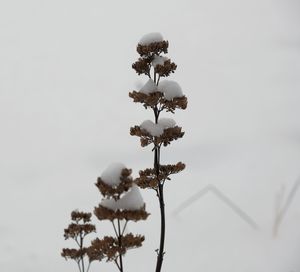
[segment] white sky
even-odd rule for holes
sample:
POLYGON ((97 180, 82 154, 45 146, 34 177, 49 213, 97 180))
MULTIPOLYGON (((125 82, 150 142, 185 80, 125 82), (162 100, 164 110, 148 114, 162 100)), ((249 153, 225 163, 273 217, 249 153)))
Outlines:
MULTIPOLYGON (((63 239, 63 230, 69 222, 69 213, 76 208, 90 210, 100 202, 100 195, 93 183, 110 162, 122 161, 136 172, 152 165, 151 149, 141 149, 138 139, 129 135, 129 127, 153 117, 150 113, 130 101, 128 92, 144 84, 147 78, 137 76, 131 66, 138 56, 135 50, 136 42, 146 33, 159 30, 170 43, 169 56, 178 66, 177 72, 169 78, 179 82, 189 100, 189 108, 172 116, 186 132, 186 136, 162 152, 162 160, 166 163, 182 161, 188 165, 185 171, 166 186, 167 218, 167 231, 165 271, 171 271, 242 272, 298 272, 300 268, 300 192, 296 194, 276 239, 271 238, 276 194, 284 187, 286 197, 295 180, 300 177, 300 107, 300 2, 296 0, 213 1, 130 1, 2 0, 0 6, 0 214, 0 270, 9 272, 76 271, 77 267, 59 256, 61 248, 69 245, 63 239), (236 203, 258 223, 260 230, 253 230, 212 194, 205 196, 176 217, 171 214, 181 203, 208 184, 213 184, 236 203)), ((127 271, 154 271, 155 249, 158 245, 158 209, 154 193, 142 191, 151 215, 147 222, 129 225, 130 229, 146 235, 145 247, 129 252, 125 260, 127 271)), ((92 271, 117 271, 111 263, 92 266, 92 271)), ((109 226, 96 221, 100 236, 111 230, 109 226)))

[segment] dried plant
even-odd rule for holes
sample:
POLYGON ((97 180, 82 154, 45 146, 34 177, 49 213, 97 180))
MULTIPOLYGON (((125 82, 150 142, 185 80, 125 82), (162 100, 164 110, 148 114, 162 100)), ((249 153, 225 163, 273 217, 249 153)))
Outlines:
POLYGON ((112 224, 114 231, 115 237, 111 236, 106 236, 102 239, 96 239, 92 241, 91 248, 93 252, 98 252, 104 256, 105 256, 107 261, 113 261, 116 265, 120 272, 124 272, 123 263, 123 257, 128 249, 141 247, 145 237, 140 235, 134 235, 131 233, 124 235, 125 230, 128 222, 133 221, 146 220, 149 214, 145 211, 145 204, 136 203, 139 206, 129 207, 121 203, 123 202, 121 201, 137 190, 134 186, 133 181, 130 175, 132 171, 126 168, 121 169, 120 183, 113 186, 109 184, 100 176, 95 184, 104 198, 98 206, 94 208, 94 215, 100 220, 109 220, 112 224))
POLYGON ((156 272, 161 271, 164 256, 165 230, 165 213, 164 190, 165 181, 170 179, 170 174, 175 174, 183 170, 185 166, 182 162, 172 165, 160 165, 160 154, 162 146, 166 147, 173 141, 183 137, 184 133, 181 127, 175 125, 156 127, 160 125, 160 113, 164 111, 174 113, 176 109, 186 109, 187 105, 187 98, 181 93, 181 89, 177 83, 160 82, 160 78, 170 76, 177 68, 176 64, 162 54, 168 53, 168 41, 163 40, 161 36, 151 34, 153 39, 150 36, 142 38, 142 42, 137 45, 137 51, 140 56, 137 61, 131 66, 139 75, 144 74, 150 79, 140 91, 133 91, 129 93, 129 97, 133 99, 134 102, 141 103, 145 109, 152 109, 154 116, 154 121, 153 125, 150 123, 138 125, 130 128, 130 135, 140 137, 140 142, 142 147, 152 144, 154 155, 154 167, 139 171, 139 176, 135 181, 142 189, 149 188, 155 190, 157 196, 159 201, 161 218, 160 244, 157 253, 156 272), (162 128, 162 131, 157 131, 162 128))
POLYGON ((88 272, 92 261, 96 260, 91 252, 89 247, 84 247, 84 238, 89 234, 96 231, 95 225, 90 223, 92 214, 90 213, 80 212, 75 210, 71 214, 71 220, 73 221, 64 231, 64 235, 65 239, 73 239, 76 243, 78 247, 77 249, 71 248, 62 248, 61 256, 66 259, 70 259, 74 260, 77 264, 80 272, 88 272), (85 258, 88 262, 88 266, 86 266, 85 258))
POLYGON ((154 159, 154 167, 139 171, 139 176, 134 180, 131 176, 132 171, 121 164, 110 167, 97 179, 96 186, 103 197, 101 202, 94 210, 94 214, 100 221, 107 220, 112 223, 114 235, 92 240, 90 246, 84 247, 83 242, 85 235, 96 231, 95 226, 89 223, 93 214, 75 211, 71 214, 73 222, 65 231, 65 239, 73 238, 78 245, 78 249, 63 249, 61 255, 67 259, 72 259, 76 261, 80 272, 88 272, 91 262, 104 260, 114 262, 120 272, 124 272, 123 258, 128 249, 141 247, 145 236, 129 233, 125 234, 126 227, 129 221, 135 221, 146 220, 149 215, 145 209, 145 205, 139 192, 139 188, 149 188, 155 191, 159 201, 161 218, 160 244, 157 254, 156 272, 161 271, 164 253, 165 227, 165 214, 164 191, 165 181, 170 180, 170 175, 178 173, 184 169, 185 165, 181 162, 165 165, 160 165, 160 149, 169 145, 174 141, 183 137, 184 133, 181 127, 176 125, 174 120, 169 118, 159 118, 162 111, 174 113, 176 109, 187 109, 187 99, 182 93, 180 86, 174 81, 159 82, 161 78, 170 76, 178 66, 168 58, 162 55, 167 53, 169 44, 157 33, 152 33, 143 37, 137 47, 140 58, 131 66, 139 75, 144 74, 150 79, 140 91, 134 91, 128 94, 134 101, 140 103, 147 109, 153 109, 155 122, 147 120, 139 126, 135 126, 130 129, 130 134, 139 137, 142 147, 153 145, 154 159), (89 263, 85 271, 85 257, 89 263))
POLYGON ((85 247, 83 242, 86 235, 96 231, 95 225, 90 224, 92 213, 87 213, 76 211, 71 212, 72 223, 64 231, 64 235, 65 239, 73 238, 78 246, 78 249, 70 248, 63 248, 61 254, 63 258, 75 260, 78 266, 80 272, 88 272, 92 261, 100 261, 104 260, 114 262, 120 272, 124 272, 123 263, 123 257, 129 249, 141 247, 145 238, 141 235, 134 235, 131 233, 125 234, 125 230, 128 222, 132 221, 136 222, 140 220, 146 220, 149 214, 145 211, 145 204, 139 194, 139 189, 134 183, 131 174, 132 171, 119 165, 114 171, 120 174, 115 176, 115 173, 110 173, 113 177, 102 176, 97 179, 96 186, 102 195, 103 198, 99 206, 94 208, 94 214, 100 220, 109 220, 112 224, 114 232, 114 236, 106 236, 92 240, 89 246, 85 247))

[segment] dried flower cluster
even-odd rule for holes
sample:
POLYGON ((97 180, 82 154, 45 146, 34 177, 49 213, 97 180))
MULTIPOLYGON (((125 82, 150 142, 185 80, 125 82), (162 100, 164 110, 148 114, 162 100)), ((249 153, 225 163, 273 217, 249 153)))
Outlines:
POLYGON ((170 180, 170 175, 178 173, 183 170, 185 169, 185 164, 181 163, 183 162, 179 162, 175 165, 160 165, 159 172, 158 176, 155 168, 148 168, 139 172, 139 177, 134 181, 142 188, 151 188, 157 190, 158 186, 160 183, 164 183, 166 180, 170 180))
POLYGON ((144 236, 137 235, 135 236, 130 233, 123 236, 121 236, 120 240, 117 238, 109 236, 106 236, 102 239, 98 239, 98 238, 92 241, 91 249, 95 252, 96 256, 98 251, 99 252, 103 254, 107 259, 107 261, 112 261, 116 262, 118 257, 118 256, 125 255, 128 249, 136 248, 142 246, 142 242, 144 241, 144 236))
MULTIPOLYGON (((97 230, 94 225, 90 223, 92 214, 83 212, 75 211, 71 212, 71 218, 73 222, 64 230, 64 235, 65 239, 74 239, 78 246, 78 248, 63 248, 61 254, 64 258, 74 260, 78 265, 80 272, 88 272, 90 265, 93 261, 100 261, 104 259, 107 261, 113 261, 116 265, 120 272, 123 272, 123 262, 122 258, 129 249, 141 247, 145 238, 141 235, 133 235, 132 233, 124 234, 128 222, 133 221, 146 220, 149 214, 145 211, 145 203, 137 209, 127 209, 125 208, 111 209, 100 204, 94 209, 94 213, 99 220, 109 220, 112 224, 115 236, 106 236, 101 239, 99 238, 94 239, 88 247, 85 247, 83 243, 85 236, 97 230), (89 265, 85 265, 87 261, 89 265)), ((118 203, 128 191, 132 189, 133 183, 133 179, 131 176, 131 169, 124 168, 120 170, 120 175, 118 178, 118 183, 115 185, 108 185, 100 176, 97 180, 96 186, 104 198, 112 203, 118 203)), ((138 188, 135 184, 135 189, 138 190, 138 188)))
POLYGON ((120 179, 121 183, 116 186, 111 186, 105 183, 101 178, 102 177, 98 177, 96 185, 99 190, 103 196, 111 197, 115 199, 115 200, 119 199, 121 194, 124 192, 128 191, 128 190, 132 185, 132 178, 131 176, 132 170, 126 168, 122 170, 120 179))
MULTIPOLYGON (((128 249, 140 247, 145 238, 140 235, 134 235, 131 233, 124 235, 124 232, 129 221, 133 221, 146 220, 149 214, 145 211, 145 204, 140 209, 114 209, 103 206, 100 202, 99 206, 94 208, 94 215, 100 220, 108 220, 112 223, 115 234, 115 237, 111 236, 106 236, 102 239, 98 238, 92 241, 90 249, 94 256, 105 258, 108 261, 113 261, 117 266, 120 272, 123 272, 123 262, 122 257, 124 256, 128 249)), ((121 172, 120 180, 121 182, 115 186, 111 186, 106 183, 99 177, 95 185, 106 200, 109 200, 116 204, 133 185, 133 180, 131 176, 132 169, 123 168, 121 172)))
POLYGON ((163 93, 159 92, 159 91, 148 94, 147 94, 140 92, 134 91, 129 93, 129 97, 131 97, 132 98, 134 102, 142 103, 145 108, 147 109, 148 107, 154 109, 152 110, 157 109, 159 113, 160 112, 164 110, 168 112, 174 113, 175 109, 186 109, 187 105, 187 100, 186 96, 178 97, 177 97, 170 101, 164 98, 164 97, 163 93))
POLYGON ((115 211, 105 207, 100 204, 99 205, 99 206, 94 208, 94 213, 99 220, 107 220, 112 221, 116 219, 121 220, 131 221, 135 221, 146 220, 149 215, 145 210, 145 206, 138 210, 133 210, 135 211, 129 210, 117 210, 115 211))
POLYGON ((164 129, 164 131, 162 135, 158 136, 153 136, 147 131, 143 129, 139 126, 135 126, 130 128, 130 133, 132 136, 136 136, 140 137, 141 146, 144 147, 148 145, 153 143, 155 147, 163 145, 165 146, 170 145, 171 141, 176 140, 183 137, 184 133, 180 130, 183 128, 177 126, 170 128, 164 129))
POLYGON ((154 42, 146 45, 138 44, 137 48, 137 52, 139 53, 141 57, 146 58, 150 56, 159 55, 162 53, 168 53, 168 45, 169 47, 168 41, 163 41, 159 42, 154 42))
POLYGON ((89 268, 92 261, 97 260, 95 257, 90 254, 91 252, 90 247, 85 247, 83 243, 86 236, 91 233, 96 231, 95 225, 90 223, 92 214, 90 213, 80 212, 75 210, 71 214, 71 220, 73 221, 64 231, 64 235, 65 239, 73 239, 76 243, 78 247, 77 249, 73 248, 62 248, 61 256, 67 259, 71 259, 75 261, 78 265, 80 271, 83 272, 85 271, 85 258, 87 257, 88 261, 87 272, 89 268))

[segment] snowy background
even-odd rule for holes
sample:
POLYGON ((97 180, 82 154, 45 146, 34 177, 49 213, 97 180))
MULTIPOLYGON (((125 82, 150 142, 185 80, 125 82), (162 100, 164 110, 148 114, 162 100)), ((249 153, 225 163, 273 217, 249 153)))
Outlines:
MULTIPOLYGON (((152 154, 150 148, 141 149, 138 138, 129 136, 129 127, 151 118, 152 114, 130 100, 127 93, 143 85, 147 78, 137 76, 131 66, 138 56, 135 50, 136 44, 144 33, 160 31, 170 43, 169 56, 178 66, 177 72, 170 77, 179 82, 189 100, 188 110, 177 112, 174 118, 187 135, 162 151, 162 163, 186 162, 188 168, 166 185, 167 232, 164 271, 247 272, 300 272, 300 190, 295 195, 275 238, 272 233, 277 196, 281 192, 283 205, 300 174, 300 2, 296 0, 278 0, 148 1, 10 0, 1 0, 0 5, 0 146, 0 270, 5 272, 78 271, 75 262, 66 262, 60 255, 61 247, 72 246, 63 240, 63 230, 69 222, 70 212, 76 208, 91 211, 100 201, 100 195, 93 183, 110 162, 122 161, 135 172, 152 165, 152 154), (208 185, 213 185, 236 204, 258 224, 255 230, 211 191, 174 216, 174 212, 183 202, 208 185)), ((142 191, 150 216, 146 222, 129 224, 129 230, 145 234, 145 244, 141 249, 129 251, 125 259, 125 271, 154 271, 155 250, 158 246, 159 215, 157 202, 152 191, 142 191)), ((117 271, 113 264, 94 264, 91 271, 117 271)), ((111 226, 96 221, 99 236, 111 232, 111 226)))

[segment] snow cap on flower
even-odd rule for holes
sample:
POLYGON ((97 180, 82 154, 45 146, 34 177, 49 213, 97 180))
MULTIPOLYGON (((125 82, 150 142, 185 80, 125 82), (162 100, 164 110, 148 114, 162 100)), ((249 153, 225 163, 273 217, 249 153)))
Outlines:
POLYGON ((155 124, 153 121, 149 120, 144 120, 140 126, 141 129, 146 130, 149 134, 153 136, 157 136, 157 137, 163 134, 163 130, 164 130, 162 126, 158 124, 155 124))
POLYGON ((162 53, 167 53, 168 51, 168 41, 165 41, 160 33, 156 32, 152 32, 154 33, 149 33, 143 36, 140 40, 137 46, 137 51, 140 55, 142 57, 151 62, 152 58, 152 56, 156 55, 160 55, 162 53))
POLYGON ((119 199, 118 200, 110 199, 103 199, 101 203, 101 205, 107 208, 115 211, 118 210, 126 210, 130 211, 139 210, 144 207, 145 204, 142 197, 139 189, 137 185, 134 184, 130 190, 126 193, 119 199))
POLYGON ((140 92, 144 93, 145 94, 149 94, 153 92, 156 92, 157 90, 157 86, 154 81, 150 78, 146 83, 140 90, 140 92))
POLYGON ((146 34, 143 36, 142 37, 139 42, 140 45, 148 45, 152 43, 162 42, 163 41, 163 37, 162 34, 161 34, 157 32, 154 32, 146 34))
POLYGON ((176 123, 174 119, 172 118, 159 118, 158 123, 162 128, 163 126, 163 130, 164 129, 175 127, 176 123))
POLYGON ((120 163, 113 163, 106 168, 106 170, 102 173, 101 177, 98 177, 96 184, 95 184, 103 196, 111 197, 115 199, 119 199, 121 194, 124 192, 128 191, 128 190, 132 185, 133 180, 131 175, 132 171, 131 169, 127 169, 124 164, 120 163))
POLYGON ((168 59, 167 57, 155 55, 153 58, 152 63, 152 64, 154 68, 158 65, 164 65, 164 62, 168 60, 168 59))
POLYGON ((184 95, 180 86, 176 81, 168 80, 163 80, 159 83, 158 87, 159 91, 163 92, 164 94, 165 99, 170 101, 171 100, 178 97, 182 97, 184 95))
POLYGON ((121 182, 121 176, 122 170, 126 168, 124 164, 120 163, 112 163, 104 170, 101 176, 102 181, 108 185, 112 186, 116 186, 120 184, 121 182))

